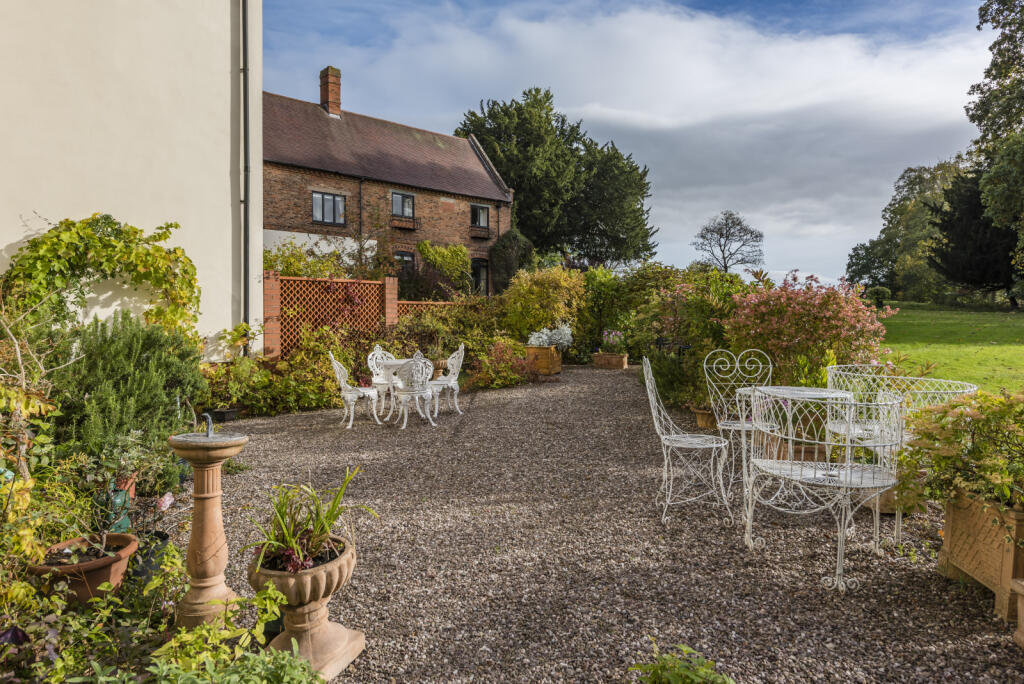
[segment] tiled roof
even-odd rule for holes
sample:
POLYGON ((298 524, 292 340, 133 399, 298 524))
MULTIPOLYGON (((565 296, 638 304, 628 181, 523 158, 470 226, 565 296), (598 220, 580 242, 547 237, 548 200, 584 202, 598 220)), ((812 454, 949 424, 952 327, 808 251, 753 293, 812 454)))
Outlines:
POLYGON ((511 194, 475 140, 436 133, 342 110, 339 118, 331 117, 320 105, 264 92, 263 97, 263 160, 421 188, 498 201, 511 201, 511 194))

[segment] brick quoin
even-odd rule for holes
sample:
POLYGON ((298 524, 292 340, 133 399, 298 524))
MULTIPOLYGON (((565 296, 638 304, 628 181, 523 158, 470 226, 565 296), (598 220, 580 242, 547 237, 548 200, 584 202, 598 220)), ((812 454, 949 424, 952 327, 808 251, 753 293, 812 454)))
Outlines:
POLYGON ((489 259, 489 250, 499 236, 510 230, 511 204, 371 180, 361 180, 346 175, 274 163, 264 163, 264 229, 321 235, 352 237, 363 235, 372 239, 382 231, 388 231, 393 251, 415 251, 417 242, 425 240, 441 245, 461 244, 466 246, 471 258, 489 259), (312 219, 312 194, 316 190, 345 196, 345 226, 332 226, 314 223, 312 219), (415 217, 419 225, 414 231, 391 227, 391 191, 404 192, 415 196, 415 217), (490 238, 473 237, 471 229, 470 208, 473 204, 489 206, 490 238), (362 227, 360 223, 360 195, 362 199, 362 227))

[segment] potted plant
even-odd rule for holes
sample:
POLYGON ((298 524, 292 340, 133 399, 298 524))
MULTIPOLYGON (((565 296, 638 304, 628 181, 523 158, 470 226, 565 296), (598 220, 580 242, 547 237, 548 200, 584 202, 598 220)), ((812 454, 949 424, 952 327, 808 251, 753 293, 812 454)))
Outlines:
MULTIPOLYGON (((327 605, 332 595, 349 581, 356 563, 356 551, 352 534, 335 534, 335 527, 351 508, 343 502, 347 487, 358 471, 348 469, 342 485, 322 497, 309 485, 284 485, 276 487, 270 501, 270 513, 266 522, 258 526, 261 538, 254 545, 257 555, 248 568, 249 583, 258 590, 270 582, 287 598, 283 616, 285 630, 270 642, 271 648, 290 651, 294 639, 299 651, 326 680, 330 680, 356 658, 365 646, 364 634, 328 620, 327 605)), ((364 510, 376 515, 370 508, 359 506, 364 510)))
POLYGON ((541 375, 553 375, 561 372, 561 354, 573 344, 573 338, 569 325, 564 323, 555 327, 543 329, 530 334, 526 347, 526 357, 529 370, 541 375))
POLYGON ((923 509, 924 500, 935 500, 945 505, 943 544, 938 557, 938 569, 941 574, 956 579, 973 579, 995 592, 995 613, 1005 620, 1013 620, 1017 613, 1010 582, 1024 566, 1024 394, 995 394, 980 392, 952 400, 942 405, 926 408, 910 420, 909 432, 915 436, 902 456, 897 494, 902 504, 923 509))
POLYGON ((599 352, 593 354, 594 365, 599 368, 621 370, 628 368, 628 355, 625 351, 625 340, 622 332, 615 330, 605 330, 602 334, 602 340, 599 352))
MULTIPOLYGON (((105 592, 100 586, 107 582, 113 589, 121 584, 130 558, 138 547, 138 540, 134 535, 109 531, 110 512, 103 504, 104 498, 85 496, 72 505, 63 500, 55 500, 64 515, 74 518, 80 513, 86 520, 64 519, 51 521, 57 532, 74 536, 46 548, 38 562, 28 564, 28 571, 32 574, 65 581, 77 601, 84 603, 93 597, 102 596, 105 592), (100 531, 81 534, 82 529, 100 531)), ((65 498, 81 496, 79 491, 68 491, 61 495, 65 498)))

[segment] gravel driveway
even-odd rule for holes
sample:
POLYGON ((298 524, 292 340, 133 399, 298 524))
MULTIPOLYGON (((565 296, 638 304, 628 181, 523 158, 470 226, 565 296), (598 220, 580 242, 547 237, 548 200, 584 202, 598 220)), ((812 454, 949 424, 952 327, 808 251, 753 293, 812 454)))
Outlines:
POLYGON ((1024 681, 1024 651, 1012 644, 1011 628, 991 615, 992 599, 986 591, 945 579, 934 571, 941 512, 909 518, 902 553, 889 546, 881 559, 869 552, 869 514, 858 513, 858 532, 847 550, 847 574, 863 580, 860 589, 843 597, 820 588, 818 578, 834 569, 835 528, 831 518, 759 514, 758 527, 769 543, 765 552, 747 552, 738 531, 720 526, 716 511, 700 505, 675 509, 668 527, 661 526, 653 501, 660 480, 661 456, 638 373, 568 366, 559 381, 463 395, 464 417, 442 412, 438 429, 411 415, 408 430, 372 424, 361 406, 353 430, 344 430, 338 410, 235 422, 231 427, 253 435, 238 460, 252 469, 224 477, 225 522, 232 551, 227 582, 238 591, 251 594, 243 573, 250 556, 241 552, 273 483, 309 481, 322 488, 341 482, 346 466, 364 467, 349 490, 352 501, 371 505, 381 517, 357 519, 359 561, 352 583, 331 601, 331 618, 366 632, 367 649, 336 682, 473 682, 624 681, 630 665, 649 656, 651 635, 663 648, 681 642, 699 650, 739 681, 1024 681))

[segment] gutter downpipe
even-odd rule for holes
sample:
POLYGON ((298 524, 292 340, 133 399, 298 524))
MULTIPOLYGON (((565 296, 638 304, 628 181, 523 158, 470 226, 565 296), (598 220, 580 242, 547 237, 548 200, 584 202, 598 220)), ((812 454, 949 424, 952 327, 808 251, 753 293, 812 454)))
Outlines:
POLYGON ((248 21, 247 0, 241 0, 242 28, 242 61, 241 66, 243 91, 242 95, 243 117, 244 196, 243 200, 243 275, 244 279, 243 292, 243 306, 242 319, 245 324, 250 324, 249 310, 250 306, 250 256, 249 252, 250 234, 250 141, 249 118, 249 94, 248 21))

